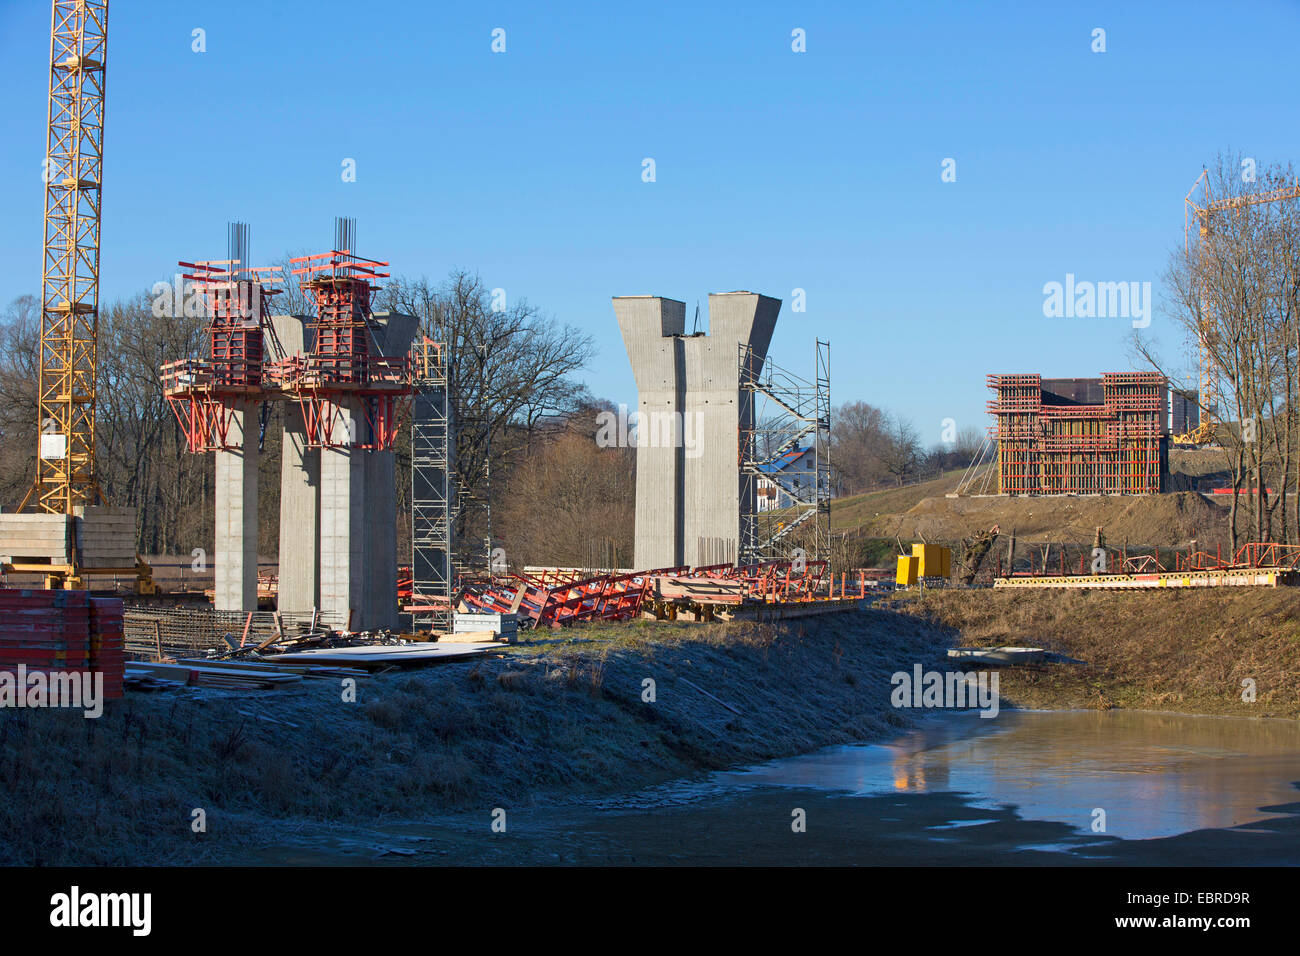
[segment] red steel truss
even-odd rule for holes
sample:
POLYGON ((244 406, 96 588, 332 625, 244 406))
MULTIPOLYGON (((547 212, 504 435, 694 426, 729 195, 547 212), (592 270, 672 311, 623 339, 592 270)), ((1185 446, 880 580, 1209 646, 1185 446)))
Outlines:
POLYGON ((843 575, 838 588, 824 561, 774 561, 740 566, 720 565, 696 568, 680 567, 584 577, 583 572, 553 570, 536 574, 512 574, 504 579, 465 585, 461 598, 466 606, 483 613, 518 613, 521 622, 532 621, 532 627, 559 627, 584 621, 627 620, 638 617, 649 602, 661 599, 660 591, 680 594, 685 599, 709 605, 780 604, 856 598, 865 595, 866 582, 860 574, 857 592, 852 594, 843 575))
POLYGON ((1108 373, 1101 376, 1103 404, 1045 405, 1041 375, 1034 374, 988 375, 987 384, 998 396, 986 406, 997 421, 990 435, 997 441, 999 493, 1013 495, 1093 494, 1157 494, 1162 490, 1167 467, 1167 438, 1164 420, 1166 379, 1157 373, 1108 373))
POLYGON ((271 286, 279 267, 245 267, 233 260, 190 263, 182 261, 178 265, 191 271, 182 275, 203 293, 210 321, 204 330, 207 358, 167 362, 160 371, 165 396, 185 435, 189 452, 239 449, 243 437, 232 430, 235 414, 266 398, 264 343, 276 340, 269 322, 271 298, 281 291, 271 286))

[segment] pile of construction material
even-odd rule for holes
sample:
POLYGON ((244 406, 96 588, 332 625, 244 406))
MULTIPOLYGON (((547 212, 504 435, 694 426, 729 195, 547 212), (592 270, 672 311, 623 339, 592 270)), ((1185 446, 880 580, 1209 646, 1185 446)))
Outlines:
POLYGON ((464 660, 503 650, 501 644, 514 641, 515 621, 512 615, 463 615, 457 633, 437 635, 438 641, 411 640, 412 636, 387 629, 354 632, 326 627, 315 613, 297 621, 277 613, 247 614, 240 625, 238 616, 209 611, 206 616, 195 610, 150 608, 133 621, 137 631, 129 650, 136 659, 126 665, 127 686, 142 691, 196 687, 230 690, 266 690, 298 684, 307 679, 359 677, 396 668, 464 660), (173 612, 182 623, 180 632, 169 617, 173 612), (228 626, 220 630, 217 622, 224 620, 228 626))
POLYGON ((32 513, 13 513, 0 515, 0 563, 11 565, 21 572, 40 572, 43 567, 67 565, 73 553, 77 555, 80 566, 87 569, 134 569, 137 560, 134 550, 136 509, 104 506, 77 506, 72 514, 32 513))
POLYGON ((27 589, 0 589, 0 670, 17 673, 20 666, 28 676, 38 673, 45 675, 95 673, 102 674, 104 699, 117 699, 123 696, 124 659, 123 644, 123 606, 120 598, 91 597, 88 591, 27 589))
POLYGON ((558 627, 587 622, 632 620, 641 617, 675 620, 728 620, 738 617, 784 617, 849 610, 868 595, 865 574, 859 570, 851 581, 846 573, 832 574, 825 560, 774 560, 746 565, 721 564, 694 568, 684 567, 601 574, 563 569, 548 569, 467 585, 458 598, 464 611, 515 617, 520 626, 531 628, 558 627))
POLYGON ((368 676, 366 671, 346 667, 302 666, 263 662, 196 659, 184 659, 175 661, 157 662, 131 661, 126 666, 126 682, 134 690, 157 690, 184 687, 203 687, 230 690, 266 690, 299 683, 305 679, 328 679, 336 681, 342 678, 368 676))

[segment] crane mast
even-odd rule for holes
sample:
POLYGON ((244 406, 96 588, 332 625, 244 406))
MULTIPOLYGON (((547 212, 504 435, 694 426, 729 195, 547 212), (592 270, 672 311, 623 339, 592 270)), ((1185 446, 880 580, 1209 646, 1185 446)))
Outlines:
POLYGON ((38 511, 71 515, 76 507, 97 503, 101 498, 95 468, 96 383, 107 12, 108 0, 53 0, 45 184, 44 243, 39 361, 39 428, 35 482, 22 507, 32 501, 38 511))
POLYGON ((137 594, 157 594, 150 566, 135 552, 136 508, 111 508, 104 499, 96 471, 96 427, 101 210, 108 0, 52 0, 45 186, 41 308, 37 386, 38 412, 35 479, 17 510, 30 514, 0 515, 0 534, 5 552, 4 572, 43 574, 46 588, 80 589, 89 587, 90 576, 134 575, 137 594))

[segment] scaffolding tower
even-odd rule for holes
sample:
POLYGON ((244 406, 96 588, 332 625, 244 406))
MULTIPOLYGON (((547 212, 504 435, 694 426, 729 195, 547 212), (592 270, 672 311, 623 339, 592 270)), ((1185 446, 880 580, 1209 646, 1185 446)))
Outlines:
POLYGON ((741 500, 740 565, 776 560, 829 561, 830 527, 830 342, 815 341, 815 373, 809 381, 771 362, 757 362, 751 346, 739 346, 739 376, 741 392, 740 461, 741 500))
POLYGON ((450 623, 453 582, 452 549, 453 485, 452 471, 453 427, 449 397, 447 356, 443 345, 426 338, 417 346, 415 388, 411 428, 412 588, 411 609, 416 628, 445 629, 450 623))
POLYGON ((998 493, 1004 495, 1151 495, 1163 492, 1168 469, 1168 447, 1166 427, 1166 379, 1157 373, 1106 373, 1096 380, 1077 380, 1087 392, 1065 397, 1057 394, 1055 380, 1046 380, 1037 374, 988 375, 987 384, 997 395, 986 407, 996 420, 989 435, 997 444, 998 493))

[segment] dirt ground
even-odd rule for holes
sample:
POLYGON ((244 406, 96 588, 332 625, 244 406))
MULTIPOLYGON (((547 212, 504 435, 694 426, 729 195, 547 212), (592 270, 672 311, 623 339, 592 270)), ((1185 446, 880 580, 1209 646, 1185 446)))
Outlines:
MULTIPOLYGON (((1103 527, 1107 542, 1113 546, 1150 547, 1185 547, 1193 540, 1212 549, 1215 543, 1228 544, 1227 503, 1186 489, 1152 497, 1071 496, 1022 498, 990 495, 949 498, 961 482, 962 472, 956 471, 916 485, 838 499, 832 503, 832 531, 891 540, 955 543, 997 525, 1004 536, 1014 532, 1022 542, 1091 546, 1097 526, 1103 527)), ((1224 454, 1219 450, 1175 450, 1171 452, 1171 488, 1184 489, 1203 478, 1222 472, 1224 454)))
POLYGON ((1103 528, 1107 542, 1113 545, 1186 547, 1193 539, 1204 545, 1227 538, 1226 510, 1197 493, 1182 492, 1152 497, 949 498, 933 497, 922 500, 908 511, 876 525, 882 532, 905 540, 956 541, 997 525, 1003 534, 1015 533, 1020 540, 1038 542, 1049 541, 1080 545, 1092 543, 1097 526, 1103 528))

